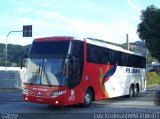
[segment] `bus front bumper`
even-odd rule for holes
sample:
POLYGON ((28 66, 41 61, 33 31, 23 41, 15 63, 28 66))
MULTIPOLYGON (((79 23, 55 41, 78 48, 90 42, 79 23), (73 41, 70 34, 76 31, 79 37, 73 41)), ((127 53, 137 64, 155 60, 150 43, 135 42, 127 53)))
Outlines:
POLYGON ((71 105, 71 102, 68 101, 66 97, 65 98, 63 97, 58 97, 54 98, 50 96, 50 97, 39 96, 31 95, 23 94, 24 101, 29 102, 42 104, 46 104, 56 106, 62 106, 71 105))

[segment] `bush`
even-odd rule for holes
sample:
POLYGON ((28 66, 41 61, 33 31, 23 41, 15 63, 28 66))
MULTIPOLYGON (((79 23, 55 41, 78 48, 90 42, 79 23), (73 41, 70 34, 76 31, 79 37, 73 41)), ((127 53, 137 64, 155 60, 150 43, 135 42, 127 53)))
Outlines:
POLYGON ((151 73, 147 73, 147 85, 160 84, 160 76, 155 72, 149 72, 151 73))

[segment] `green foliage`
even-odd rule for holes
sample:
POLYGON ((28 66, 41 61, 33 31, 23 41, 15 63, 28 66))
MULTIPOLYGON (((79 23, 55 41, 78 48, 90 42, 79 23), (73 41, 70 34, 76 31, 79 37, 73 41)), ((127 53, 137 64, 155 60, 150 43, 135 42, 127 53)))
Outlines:
POLYGON ((5 45, 4 44, 0 44, 0 66, 4 66, 5 64, 4 65, 5 61, 4 63, 5 59, 5 45))
MULTIPOLYGON (((23 46, 19 45, 8 44, 8 54, 7 52, 8 56, 8 60, 7 65, 10 66, 20 66, 20 62, 21 58, 25 56, 27 53, 28 55, 28 53, 30 46, 30 45, 23 46)), ((0 44, 0 66, 5 66, 5 44, 0 44)))
POLYGON ((158 62, 157 59, 156 59, 153 57, 149 56, 148 58, 147 56, 147 64, 151 64, 153 62, 158 62))
POLYGON ((147 73, 147 85, 160 84, 160 76, 155 72, 149 72, 151 73, 147 73))
POLYGON ((139 36, 139 38, 145 41, 146 46, 149 50, 151 52, 152 56, 158 59, 159 61, 160 59, 160 49, 159 51, 160 45, 160 9, 155 7, 155 6, 152 5, 152 6, 147 7, 146 10, 142 10, 140 18, 141 18, 141 23, 138 24, 137 32, 139 36))

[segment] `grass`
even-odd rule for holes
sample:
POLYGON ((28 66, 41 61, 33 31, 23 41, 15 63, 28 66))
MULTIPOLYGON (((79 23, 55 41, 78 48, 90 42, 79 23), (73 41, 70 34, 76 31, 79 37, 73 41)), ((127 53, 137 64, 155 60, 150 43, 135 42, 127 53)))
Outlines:
POLYGON ((160 84, 160 76, 155 72, 149 72, 151 73, 147 73, 147 87, 149 85, 160 84))

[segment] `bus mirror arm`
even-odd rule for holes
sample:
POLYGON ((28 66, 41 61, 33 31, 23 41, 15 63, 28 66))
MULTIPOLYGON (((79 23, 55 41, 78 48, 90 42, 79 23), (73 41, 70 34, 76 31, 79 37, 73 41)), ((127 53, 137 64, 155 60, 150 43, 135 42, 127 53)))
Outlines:
POLYGON ((71 61, 74 62, 75 62, 76 58, 74 56, 70 56, 71 61))
POLYGON ((29 58, 28 57, 28 55, 26 53, 25 55, 21 57, 20 62, 20 69, 22 69, 23 65, 24 58, 25 59, 29 58))
POLYGON ((28 59, 28 54, 26 54, 22 57, 26 59, 27 57, 28 59))
POLYGON ((71 60, 72 61, 76 60, 77 59, 73 56, 69 54, 66 54, 66 58, 71 60))

